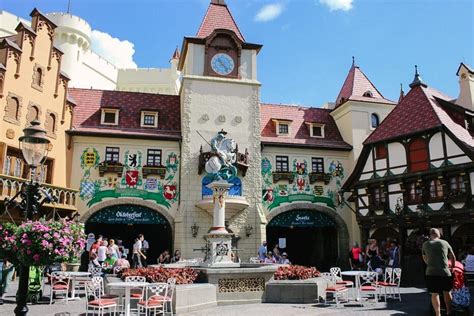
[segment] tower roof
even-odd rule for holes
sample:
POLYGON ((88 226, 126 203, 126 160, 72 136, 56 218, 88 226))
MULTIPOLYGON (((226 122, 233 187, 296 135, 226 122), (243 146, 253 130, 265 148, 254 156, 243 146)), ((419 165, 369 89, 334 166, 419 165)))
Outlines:
POLYGON ((245 42, 243 34, 240 31, 235 21, 224 0, 212 0, 197 33, 196 37, 201 38, 205 38, 209 36, 214 30, 219 29, 225 29, 233 31, 239 39, 245 42))
POLYGON ((340 105, 349 100, 386 103, 394 104, 394 102, 384 98, 382 94, 378 90, 362 71, 358 65, 357 66, 353 57, 353 62, 348 74, 340 91, 336 100, 336 107, 340 106, 340 105))
POLYGON ((180 52, 177 46, 173 54, 171 59, 173 60, 181 58, 180 57, 180 52))

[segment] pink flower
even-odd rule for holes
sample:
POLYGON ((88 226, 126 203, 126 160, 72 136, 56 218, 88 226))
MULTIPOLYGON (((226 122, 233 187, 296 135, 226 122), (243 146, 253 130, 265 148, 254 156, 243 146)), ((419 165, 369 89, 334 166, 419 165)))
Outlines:
POLYGON ((34 256, 33 254, 33 258, 35 262, 38 262, 40 259, 40 255, 39 254, 35 254, 34 256))

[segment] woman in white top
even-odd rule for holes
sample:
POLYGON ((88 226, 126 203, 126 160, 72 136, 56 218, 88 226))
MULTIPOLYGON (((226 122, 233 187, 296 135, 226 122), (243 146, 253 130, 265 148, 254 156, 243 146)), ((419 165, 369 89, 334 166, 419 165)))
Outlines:
POLYGON ((469 253, 466 258, 465 260, 465 264, 464 265, 465 271, 470 272, 474 272, 474 247, 470 249, 469 253))
POLYGON ((108 247, 108 243, 107 241, 103 241, 101 245, 98 249, 97 252, 97 259, 101 265, 105 260, 106 260, 108 247))
POLYGON ((118 246, 115 243, 114 239, 110 239, 109 241, 108 252, 112 257, 117 259, 121 257, 118 246))

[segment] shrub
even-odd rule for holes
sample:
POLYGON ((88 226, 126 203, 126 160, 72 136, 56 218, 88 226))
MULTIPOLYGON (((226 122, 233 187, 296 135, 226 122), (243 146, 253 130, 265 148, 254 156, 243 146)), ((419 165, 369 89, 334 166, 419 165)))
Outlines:
POLYGON ((119 273, 120 277, 124 280, 128 276, 143 276, 147 278, 147 282, 156 283, 166 282, 170 278, 176 278, 176 284, 191 284, 195 282, 198 277, 200 271, 190 268, 165 268, 161 266, 159 267, 142 268, 132 269, 128 269, 124 270, 119 273))
POLYGON ((320 277, 320 272, 316 268, 312 267, 308 267, 296 265, 290 265, 288 266, 282 266, 278 268, 274 275, 274 280, 303 280, 311 278, 320 277))

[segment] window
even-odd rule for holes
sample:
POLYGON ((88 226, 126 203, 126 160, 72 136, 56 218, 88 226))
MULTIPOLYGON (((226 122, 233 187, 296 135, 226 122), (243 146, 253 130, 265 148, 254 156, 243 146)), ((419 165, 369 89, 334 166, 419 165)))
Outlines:
POLYGON ((289 160, 288 156, 276 156, 276 172, 287 172, 289 171, 289 167, 288 160, 289 160))
POLYGON ((412 172, 420 171, 424 171, 429 169, 429 163, 428 150, 426 141, 420 138, 415 138, 409 143, 408 148, 408 152, 409 170, 412 172))
POLYGON ((39 118, 39 107, 36 105, 30 104, 27 115, 27 125, 30 125, 30 122, 34 120, 38 120, 39 118))
POLYGON ((363 96, 366 97, 373 97, 373 95, 371 91, 367 91, 363 93, 363 96))
POLYGON ((37 64, 35 64, 33 71, 32 82, 31 86, 35 89, 41 91, 43 90, 44 78, 44 68, 37 64))
POLYGON ((106 125, 118 125, 119 110, 117 109, 102 109, 101 124, 106 125))
POLYGON ((372 203, 375 208, 383 208, 385 204, 385 194, 383 190, 383 187, 374 187, 372 190, 372 203))
POLYGON ((277 133, 281 135, 285 135, 289 134, 289 125, 285 123, 279 123, 279 133, 277 133))
POLYGON ((7 103, 5 111, 5 119, 13 123, 18 123, 21 113, 20 114, 21 102, 21 98, 18 96, 10 93, 8 97, 7 98, 7 103))
POLYGON ((117 147, 106 147, 106 156, 105 160, 108 162, 119 162, 119 155, 120 149, 117 147))
POLYGON ((313 157, 312 160, 312 172, 315 173, 320 173, 320 174, 324 173, 324 159, 322 158, 317 158, 313 157))
POLYGON ((323 137, 323 128, 324 127, 320 126, 313 125, 312 128, 312 137, 323 137))
POLYGON ((376 128, 379 126, 380 122, 379 117, 376 113, 372 113, 371 116, 371 128, 375 129, 376 128))
POLYGON ((160 149, 148 149, 147 154, 147 166, 161 166, 161 153, 162 153, 160 149))
POLYGON ((422 188, 417 182, 407 183, 407 188, 406 193, 407 191, 406 198, 407 202, 413 204, 420 204, 422 201, 422 188))
POLYGON ((48 113, 47 118, 46 116, 45 128, 49 136, 54 136, 56 133, 56 115, 53 113, 48 113))
POLYGON ((449 181, 450 185, 450 191, 454 193, 465 193, 466 191, 465 184, 462 176, 460 175, 456 175, 458 176, 454 176, 450 177, 449 181))
POLYGON ((430 199, 439 199, 444 197, 444 192, 442 184, 440 180, 438 179, 434 179, 429 181, 429 195, 430 199))
POLYGON ((158 113, 156 112, 142 111, 141 118, 141 126, 144 127, 157 127, 158 125, 158 113))
POLYGON ((378 159, 386 159, 387 157, 387 149, 385 145, 386 144, 380 144, 375 147, 375 158, 378 159))

